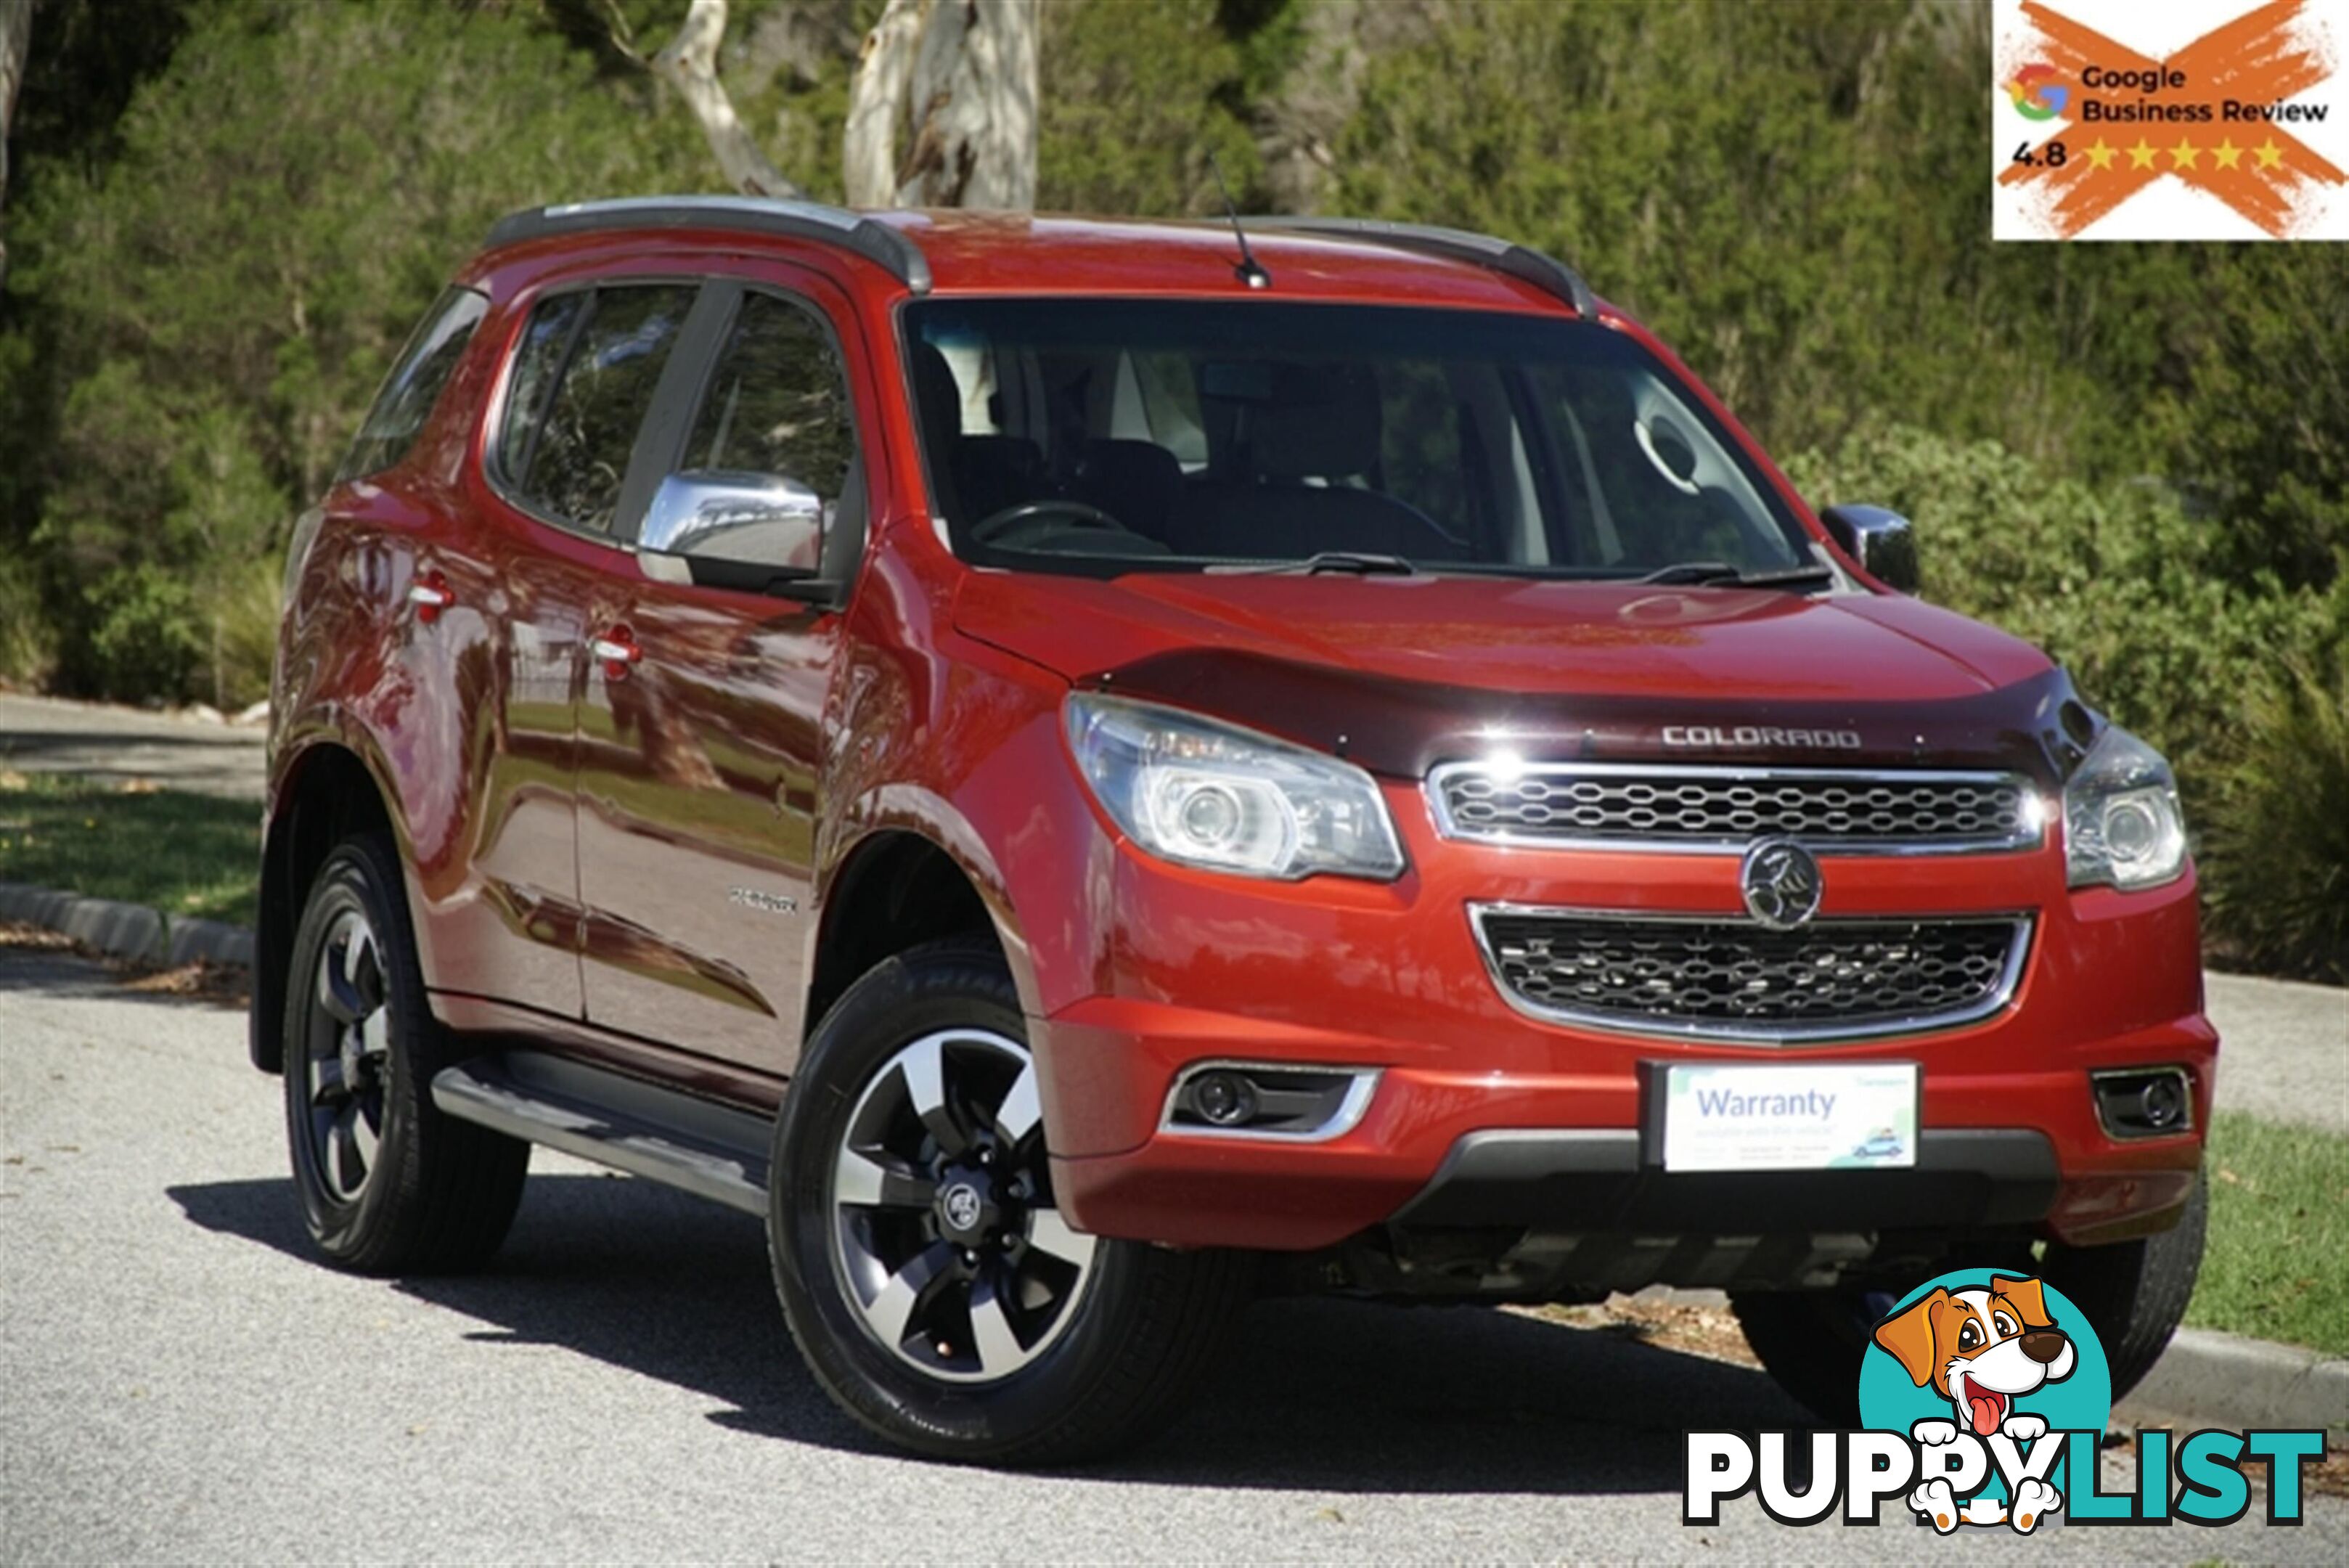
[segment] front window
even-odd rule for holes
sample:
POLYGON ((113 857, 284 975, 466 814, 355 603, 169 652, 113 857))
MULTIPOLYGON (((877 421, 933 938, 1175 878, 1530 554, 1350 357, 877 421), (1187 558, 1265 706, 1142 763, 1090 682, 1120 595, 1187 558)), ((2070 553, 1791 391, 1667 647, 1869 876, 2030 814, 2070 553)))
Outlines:
POLYGON ((982 565, 1108 575, 1137 569, 1211 569, 1304 561, 1319 556, 1399 557, 1419 569, 1622 579, 1696 562, 1759 574, 1816 566, 1809 542, 1767 482, 1679 379, 1626 334, 1578 321, 1446 310, 1282 303, 987 298, 921 300, 905 307, 909 367, 931 492, 958 554, 982 565))

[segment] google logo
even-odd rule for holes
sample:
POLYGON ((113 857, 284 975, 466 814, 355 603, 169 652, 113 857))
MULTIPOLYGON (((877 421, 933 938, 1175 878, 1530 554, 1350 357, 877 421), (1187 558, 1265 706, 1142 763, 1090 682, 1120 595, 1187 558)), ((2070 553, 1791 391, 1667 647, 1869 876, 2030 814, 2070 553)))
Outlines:
POLYGON ((2069 101, 2070 88, 2063 84, 2054 68, 2044 64, 2033 64, 2021 68, 2005 85, 2014 109, 2033 121, 2048 121, 2063 114, 2069 101))

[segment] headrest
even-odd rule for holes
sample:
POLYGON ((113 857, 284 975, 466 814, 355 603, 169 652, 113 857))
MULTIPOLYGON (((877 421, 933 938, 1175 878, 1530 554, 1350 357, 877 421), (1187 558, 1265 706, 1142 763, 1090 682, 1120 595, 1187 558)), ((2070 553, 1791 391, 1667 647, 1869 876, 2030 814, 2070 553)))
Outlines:
POLYGON ((1139 440, 1092 439, 1084 443, 1079 475, 1092 486, 1128 493, 1164 493, 1171 497, 1180 487, 1184 477, 1179 461, 1172 452, 1152 441, 1139 440))
POLYGON ((1381 413, 1376 379, 1367 366, 1286 366, 1279 368, 1270 401, 1251 409, 1249 424, 1251 464, 1259 474, 1286 479, 1349 477, 1369 472, 1378 462, 1381 433, 1381 413))
POLYGON ((934 344, 917 340, 913 348, 913 387, 925 441, 932 442, 950 441, 962 433, 961 389, 943 352, 934 344))

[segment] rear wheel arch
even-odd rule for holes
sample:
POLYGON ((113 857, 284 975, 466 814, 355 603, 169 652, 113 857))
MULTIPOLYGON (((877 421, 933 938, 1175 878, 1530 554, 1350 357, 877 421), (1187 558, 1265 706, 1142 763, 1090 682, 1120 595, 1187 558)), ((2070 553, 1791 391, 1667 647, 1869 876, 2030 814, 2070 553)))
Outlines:
POLYGON ((357 753, 337 741, 321 740, 305 748, 286 767, 277 788, 263 848, 255 950, 256 982, 250 1014, 249 1050, 254 1065, 269 1073, 282 1070, 285 981, 292 947, 312 881, 337 844, 357 833, 382 832, 398 841, 395 815, 375 774, 357 753))
POLYGON ((826 881, 819 912, 801 1037, 809 1039, 825 1014, 857 980, 887 959, 928 942, 954 937, 984 937, 1002 953, 1013 974, 1024 1008, 1033 1012, 1034 991, 1022 944, 1004 916, 982 893, 979 880, 963 862, 928 836, 908 829, 890 828, 872 832, 849 849, 826 881))

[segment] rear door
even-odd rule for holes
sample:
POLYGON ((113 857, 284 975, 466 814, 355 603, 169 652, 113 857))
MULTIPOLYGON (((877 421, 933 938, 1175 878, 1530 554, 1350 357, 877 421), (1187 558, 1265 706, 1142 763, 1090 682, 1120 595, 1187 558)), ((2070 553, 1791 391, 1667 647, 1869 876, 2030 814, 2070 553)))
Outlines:
MULTIPOLYGON (((586 919, 583 971, 589 1021, 770 1075, 788 1074, 797 1054, 824 701, 844 618, 831 608, 721 588, 655 581, 636 570, 615 573, 597 613, 601 659, 590 661, 581 711, 579 867, 586 919)), ((774 476, 803 485, 820 499, 820 521, 792 552, 800 565, 851 572, 863 546, 865 485, 841 337, 854 322, 849 302, 814 275, 769 268, 766 283, 713 279, 660 392, 661 412, 647 429, 627 509, 636 517, 670 472, 774 476)))

